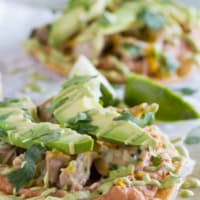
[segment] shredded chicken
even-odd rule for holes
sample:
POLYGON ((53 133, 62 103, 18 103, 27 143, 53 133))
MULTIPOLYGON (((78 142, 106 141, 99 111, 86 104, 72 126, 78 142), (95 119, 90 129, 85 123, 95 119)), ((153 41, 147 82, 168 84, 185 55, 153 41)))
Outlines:
POLYGON ((100 157, 100 158, 95 160, 95 165, 99 173, 105 176, 106 174, 107 176, 110 170, 111 169, 116 166, 126 166, 131 163, 132 163, 136 160, 137 156, 137 148, 133 147, 121 147, 115 148, 117 147, 112 147, 112 148, 102 143, 99 151, 100 157))
POLYGON ((66 186, 70 186, 72 191, 82 189, 88 180, 90 176, 90 171, 93 160, 95 157, 95 155, 96 154, 88 152, 90 153, 83 153, 79 155, 78 156, 76 160, 72 160, 67 167, 68 168, 62 169, 62 173, 61 173, 59 178, 61 187, 66 186))
POLYGON ((13 160, 16 156, 16 147, 12 146, 13 145, 2 143, 4 142, 0 142, 0 163, 3 164, 11 164, 13 160))
POLYGON ((5 176, 0 176, 0 191, 7 194, 12 194, 13 190, 13 187, 11 183, 9 182, 7 177, 5 176))
POLYGON ((52 100, 52 98, 50 98, 50 99, 46 101, 38 107, 38 115, 41 121, 48 122, 53 122, 54 120, 52 116, 52 112, 48 112, 47 110, 51 104, 52 100))
POLYGON ((16 157, 13 161, 13 166, 17 168, 20 168, 22 165, 24 161, 24 154, 20 154, 20 155, 16 157))
POLYGON ((78 56, 83 54, 88 57, 88 58, 93 60, 97 58, 99 53, 98 52, 94 50, 94 41, 87 41, 89 42, 80 43, 76 44, 73 49, 73 51, 74 55, 78 56))
POLYGON ((70 157, 60 152, 47 152, 46 157, 46 171, 48 178, 49 183, 53 185, 54 184, 58 185, 59 181, 59 176, 61 172, 61 169, 67 166, 68 162, 70 161, 70 157))
POLYGON ((48 38, 49 26, 47 25, 40 28, 32 30, 31 37, 35 37, 36 38, 43 44, 47 44, 48 42, 48 38))

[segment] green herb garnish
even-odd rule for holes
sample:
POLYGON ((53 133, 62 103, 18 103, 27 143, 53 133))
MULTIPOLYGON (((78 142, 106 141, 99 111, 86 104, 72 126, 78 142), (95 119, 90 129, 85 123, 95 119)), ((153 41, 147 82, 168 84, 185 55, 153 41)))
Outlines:
POLYGON ((89 133, 93 132, 98 129, 98 127, 91 124, 92 119, 87 112, 80 112, 73 118, 71 118, 68 122, 68 127, 77 131, 80 133, 89 133))
POLYGON ((162 13, 157 13, 153 11, 146 7, 142 8, 138 15, 138 18, 148 27, 155 30, 159 30, 163 28, 165 23, 165 19, 163 15, 160 14, 162 13))
POLYGON ((141 48, 133 44, 128 43, 124 43, 126 44, 123 44, 123 48, 132 56, 135 58, 137 58, 143 55, 143 52, 141 48))
POLYGON ((7 131, 0 127, 0 139, 5 138, 8 136, 7 131))
POLYGON ((116 118, 114 118, 114 121, 117 121, 122 120, 127 121, 129 120, 141 127, 146 127, 144 126, 150 125, 154 122, 155 118, 155 114, 152 112, 146 113, 143 118, 139 119, 140 118, 137 118, 130 113, 128 112, 124 112, 120 114, 122 115, 116 118))
POLYGON ((45 151, 43 150, 45 149, 40 146, 36 145, 32 145, 25 153, 25 163, 23 167, 22 168, 15 171, 11 172, 8 176, 9 181, 15 186, 16 190, 17 191, 18 191, 23 187, 27 185, 30 181, 31 180, 36 177, 36 166, 38 161, 41 160, 42 156, 43 155, 45 151))
POLYGON ((159 155, 157 156, 153 156, 152 160, 153 166, 158 166, 162 163, 162 159, 159 155))

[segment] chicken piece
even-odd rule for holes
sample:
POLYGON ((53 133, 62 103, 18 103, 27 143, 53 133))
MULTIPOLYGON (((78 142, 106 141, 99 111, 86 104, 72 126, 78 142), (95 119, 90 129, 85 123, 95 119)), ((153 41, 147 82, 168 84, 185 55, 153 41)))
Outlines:
POLYGON ((20 154, 20 155, 16 157, 13 161, 13 166, 17 168, 20 168, 21 167, 23 162, 24 162, 24 154, 20 154))
POLYGON ((113 61, 113 57, 110 55, 104 55, 106 56, 102 56, 99 60, 99 64, 98 62, 97 66, 99 69, 110 70, 116 69, 115 65, 113 61))
POLYGON ((138 171, 145 169, 143 168, 147 167, 151 165, 151 160, 152 156, 150 152, 146 151, 143 151, 140 156, 140 160, 137 164, 136 166, 136 170, 140 170, 138 171))
POLYGON ((43 44, 47 44, 48 42, 48 37, 49 27, 51 26, 47 25, 42 27, 41 27, 37 29, 33 29, 32 34, 31 32, 30 38, 34 38, 33 37, 37 38, 37 40, 38 40, 43 44))
POLYGON ((54 184, 58 185, 59 181, 59 177, 62 168, 66 167, 69 162, 71 158, 69 156, 65 155, 61 152, 47 152, 46 157, 46 171, 49 182, 52 186, 54 184))
POLYGON ((77 41, 73 48, 73 54, 76 56, 81 56, 79 55, 83 54, 90 59, 93 60, 97 59, 99 55, 100 55, 105 43, 105 42, 104 38, 99 37, 101 38, 96 38, 92 40, 82 41, 77 40, 77 41))
POLYGON ((99 150, 98 151, 100 155, 100 158, 95 160, 95 166, 97 170, 101 175, 106 176, 109 174, 110 169, 111 169, 116 166, 126 166, 134 162, 137 158, 137 148, 133 147, 127 147, 113 146, 111 147, 107 145, 103 144, 101 144, 101 146, 99 150))
POLYGON ((48 109, 52 102, 52 98, 50 98, 50 99, 46 101, 42 104, 39 106, 37 110, 38 110, 38 115, 41 121, 44 122, 54 122, 53 115, 52 117, 52 112, 48 111, 47 109, 48 109))
POLYGON ((12 194, 13 190, 13 188, 12 184, 11 184, 6 176, 0 176, 0 191, 7 194, 12 194))
POLYGON ((86 183, 88 180, 90 176, 90 171, 92 164, 93 161, 95 157, 95 154, 90 152, 86 153, 79 154, 76 160, 71 161, 67 167, 68 168, 62 169, 62 173, 61 173, 59 178, 60 182, 60 186, 70 186, 72 192, 73 191, 81 189, 86 183))
POLYGON ((13 145, 2 143, 4 142, 0 142, 0 163, 3 164, 11 164, 13 160, 16 156, 16 147, 12 146, 13 145))

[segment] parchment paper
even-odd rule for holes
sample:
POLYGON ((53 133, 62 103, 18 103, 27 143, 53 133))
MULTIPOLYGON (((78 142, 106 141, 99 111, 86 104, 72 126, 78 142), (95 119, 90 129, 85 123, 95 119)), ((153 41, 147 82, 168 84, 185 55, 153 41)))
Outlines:
MULTIPOLYGON (((0 72, 2 73, 4 97, 12 97, 28 95, 37 103, 38 103, 55 93, 64 79, 45 69, 39 64, 28 56, 26 54, 23 49, 23 42, 28 36, 32 28, 51 21, 58 16, 54 14, 48 9, 31 7, 11 2, 1 1, 0 4, 0 72), (38 82, 40 85, 45 88, 43 92, 32 92, 24 93, 23 88, 24 84, 30 82, 31 77, 34 72, 42 74, 49 78, 47 80, 38 82)), ((173 138, 178 137, 183 137, 194 127, 200 126, 200 120, 195 120, 197 121, 182 122, 171 124, 159 124, 162 129, 173 138)), ((193 175, 200 177, 200 145, 192 145, 188 147, 192 157, 196 162, 196 166, 193 175)), ((183 82, 179 84, 172 85, 171 87, 176 87, 189 86, 195 89, 200 89, 200 73, 195 73, 194 75, 183 82)), ((192 100, 192 101, 199 102, 200 92, 197 92, 192 100)), ((193 199, 199 200, 200 196, 200 189, 196 190, 197 195, 193 199)))

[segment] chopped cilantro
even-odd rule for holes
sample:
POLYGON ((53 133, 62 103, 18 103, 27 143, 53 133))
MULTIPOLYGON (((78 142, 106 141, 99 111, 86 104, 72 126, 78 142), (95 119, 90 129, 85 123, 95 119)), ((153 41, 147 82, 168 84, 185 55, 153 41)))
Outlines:
POLYGON ((159 166, 161 164, 162 160, 162 159, 159 155, 157 156, 153 156, 152 160, 153 166, 159 166))
POLYGON ((146 7, 144 7, 144 9, 143 7, 139 13, 138 12, 138 17, 144 24, 145 25, 150 28, 155 30, 159 30, 163 28, 165 23, 165 19, 163 15, 160 14, 162 13, 158 13, 154 11, 153 11, 146 7))
POLYGON ((68 122, 68 127, 77 131, 80 133, 90 133, 96 130, 97 130, 98 127, 91 124, 92 119, 87 112, 82 112, 78 113, 75 117, 70 119, 68 122))
POLYGON ((124 43, 123 46, 124 49, 127 50, 128 53, 135 58, 137 58, 143 55, 143 52, 141 48, 133 44, 128 43, 124 43))
POLYGON ((0 127, 0 139, 5 138, 8 136, 7 131, 0 127))
POLYGON ((144 126, 150 125, 154 122, 155 118, 155 114, 152 112, 146 113, 143 118, 139 119, 140 118, 137 118, 130 113, 128 112, 124 112, 120 114, 122 115, 116 118, 113 119, 116 121, 123 120, 127 121, 129 120, 141 127, 146 127, 144 126))
POLYGON ((23 167, 10 173, 8 176, 9 181, 13 184, 16 189, 16 191, 18 191, 23 187, 27 185, 30 181, 31 180, 36 177, 36 166, 37 162, 41 159, 43 154, 44 154, 44 148, 43 148, 40 146, 32 145, 25 153, 25 163, 23 167))
POLYGON ((114 99, 112 95, 108 90, 102 83, 100 86, 100 88, 102 95, 100 99, 100 102, 101 100, 103 106, 105 107, 111 105, 113 106, 119 103, 119 99, 114 99))

